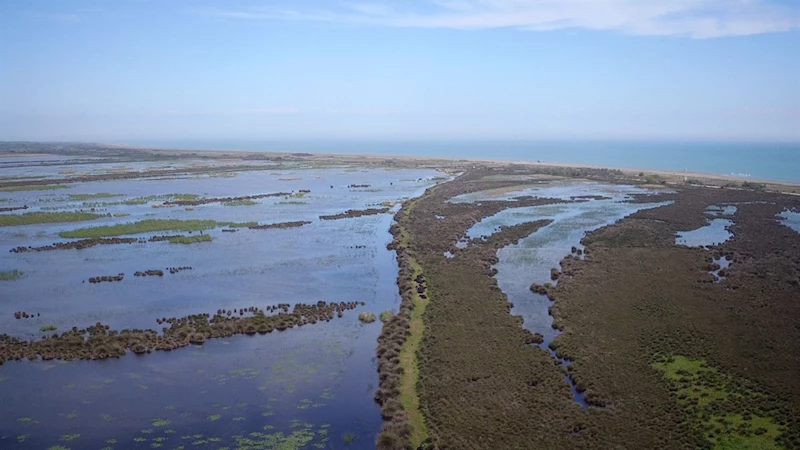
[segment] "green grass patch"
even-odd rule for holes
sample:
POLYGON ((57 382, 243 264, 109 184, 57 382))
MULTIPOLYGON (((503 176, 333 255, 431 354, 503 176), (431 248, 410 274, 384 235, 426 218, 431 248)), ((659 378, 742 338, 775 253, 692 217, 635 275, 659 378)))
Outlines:
MULTIPOLYGON (((423 315, 429 300, 421 298, 417 292, 413 290, 412 301, 414 307, 411 312, 409 336, 400 351, 400 364, 404 370, 401 380, 401 386, 400 401, 405 411, 409 414, 409 418, 413 431, 410 441, 413 448, 417 448, 428 436, 424 418, 420 410, 420 403, 416 390, 416 386, 419 376, 419 368, 417 362, 417 354, 423 335, 424 328, 423 315)), ((408 258, 413 270, 412 279, 423 274, 423 269, 413 257, 408 258)))
POLYGON ((20 279, 25 277, 25 273, 15 269, 10 271, 0 271, 0 281, 11 281, 20 279))
POLYGON ((32 185, 12 186, 0 187, 0 192, 6 192, 29 191, 33 191, 52 190, 69 188, 71 185, 56 184, 58 185, 32 185))
POLYGON ((659 356, 651 366, 662 372, 672 385, 679 402, 689 414, 694 426, 699 429, 716 450, 740 449, 763 450, 779 449, 776 440, 782 435, 783 429, 773 418, 741 410, 741 404, 755 404, 757 399, 762 395, 744 386, 743 381, 709 366, 706 360, 677 356, 659 356))
POLYGON ((91 199, 97 199, 110 198, 122 196, 122 194, 100 193, 88 193, 86 194, 68 194, 71 200, 76 200, 83 201, 91 199))
POLYGON ((68 231, 61 232, 59 235, 64 238, 91 238, 121 236, 122 235, 166 231, 196 231, 212 229, 218 227, 228 226, 233 228, 242 227, 255 226, 256 222, 244 223, 218 222, 213 220, 188 220, 166 219, 148 219, 137 222, 105 226, 84 228, 68 231))
POLYGON ((224 206, 251 206, 259 204, 260 203, 253 200, 248 199, 244 199, 242 200, 237 200, 223 203, 224 206))
POLYGON ((0 215, 0 226, 16 226, 47 223, 52 223, 73 222, 94 220, 105 216, 98 214, 79 211, 67 211, 63 212, 33 212, 21 214, 10 214, 0 215))
POLYGON ((208 242, 212 241, 211 236, 207 235, 195 235, 193 236, 182 236, 169 238, 168 242, 175 244, 189 244, 201 242, 208 242))
POLYGON ((48 332, 57 330, 58 327, 54 325, 44 325, 46 326, 42 326, 40 329, 41 332, 48 332))

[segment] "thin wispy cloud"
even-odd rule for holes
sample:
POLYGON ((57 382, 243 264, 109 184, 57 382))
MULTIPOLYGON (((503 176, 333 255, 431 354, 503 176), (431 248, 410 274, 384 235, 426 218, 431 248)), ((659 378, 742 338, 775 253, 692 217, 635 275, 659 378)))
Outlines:
POLYGON ((419 0, 412 2, 384 3, 374 2, 340 3, 333 7, 303 8, 264 6, 245 9, 207 9, 202 13, 233 19, 330 22, 338 24, 422 28, 470 29, 509 28, 537 31, 569 29, 605 30, 638 35, 661 36, 683 36, 695 38, 709 38, 782 32, 800 28, 800 4, 780 3, 775 0, 419 0))

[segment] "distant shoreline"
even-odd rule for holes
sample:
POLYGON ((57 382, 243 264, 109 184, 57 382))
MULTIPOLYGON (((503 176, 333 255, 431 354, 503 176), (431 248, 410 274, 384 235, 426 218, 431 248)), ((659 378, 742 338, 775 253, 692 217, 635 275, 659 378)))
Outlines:
POLYGON ((658 169, 621 167, 616 166, 558 162, 464 157, 425 156, 407 155, 373 154, 324 153, 314 152, 262 151, 242 150, 217 150, 148 148, 119 145, 119 148, 126 148, 136 150, 144 150, 167 155, 184 155, 202 152, 202 156, 209 156, 221 159, 232 152, 239 156, 261 155, 274 156, 288 156, 300 154, 308 154, 315 159, 345 159, 351 161, 361 159, 370 161, 392 159, 412 162, 435 161, 453 161, 499 164, 516 164, 546 167, 584 168, 618 170, 630 176, 636 176, 640 173, 670 178, 710 180, 729 182, 747 182, 800 188, 800 182, 787 181, 730 175, 708 173, 696 171, 682 171, 658 169))
POLYGON ((462 156, 428 156, 403 154, 349 153, 305 151, 216 150, 189 148, 168 148, 106 143, 46 142, 37 143, 31 141, 27 144, 40 144, 44 147, 40 149, 28 149, 19 153, 0 153, 0 158, 15 156, 29 156, 40 154, 68 156, 58 152, 48 152, 46 146, 56 146, 83 145, 87 146, 86 156, 102 157, 94 152, 102 149, 145 152, 166 157, 188 157, 195 156, 203 158, 244 160, 250 156, 273 157, 290 157, 305 156, 311 161, 333 160, 344 163, 369 162, 373 164, 389 159, 407 163, 428 164, 473 163, 486 164, 516 164, 530 166, 572 168, 588 168, 618 170, 633 180, 642 179, 637 175, 656 175, 669 184, 684 184, 686 180, 699 180, 702 184, 720 187, 733 183, 740 184, 747 182, 765 185, 768 189, 794 193, 800 193, 800 181, 787 181, 768 178, 704 172, 695 170, 691 171, 674 170, 640 167, 627 167, 611 164, 597 164, 574 162, 562 162, 543 160, 523 160, 511 158, 493 158, 462 156))

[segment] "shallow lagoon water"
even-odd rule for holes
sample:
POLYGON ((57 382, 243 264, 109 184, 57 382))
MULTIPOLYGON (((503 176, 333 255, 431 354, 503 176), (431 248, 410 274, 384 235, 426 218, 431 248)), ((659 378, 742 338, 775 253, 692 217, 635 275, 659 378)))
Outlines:
POLYGON ((713 219, 705 226, 691 231, 677 232, 676 244, 691 247, 703 247, 721 244, 733 237, 733 234, 727 230, 734 223, 730 220, 726 219, 713 219))
MULTIPOLYGON (((481 221, 468 230, 467 237, 474 238, 487 236, 498 231, 501 225, 509 226, 542 219, 551 219, 553 222, 514 244, 498 250, 499 262, 494 266, 498 271, 496 278, 499 286, 513 304, 512 313, 524 317, 523 326, 533 333, 540 333, 544 338, 541 348, 548 348, 550 342, 561 333, 552 328, 553 317, 548 312, 551 302, 545 295, 530 292, 531 284, 555 283, 551 278, 551 268, 558 268, 561 260, 570 254, 572 246, 582 249, 580 241, 587 232, 612 224, 621 219, 640 210, 662 206, 669 203, 623 203, 632 194, 642 194, 652 192, 637 187, 588 183, 573 183, 574 190, 570 191, 570 184, 562 184, 552 187, 536 188, 536 194, 525 194, 545 197, 552 192, 556 198, 568 199, 573 196, 584 195, 600 195, 608 199, 591 199, 579 202, 507 209, 481 221)), ((568 376, 574 400, 583 407, 587 407, 583 393, 579 392, 568 376)), ((515 192, 503 194, 504 199, 521 195, 515 192)), ((560 360, 566 367, 571 361, 560 360)), ((486 198, 476 194, 475 198, 486 198)))
POLYGON ((363 301, 367 304, 331 321, 269 334, 210 340, 203 346, 102 361, 6 362, 0 369, 0 448, 47 448, 56 444, 69 448, 172 448, 197 442, 198 448, 238 447, 244 438, 261 442, 260 446, 294 443, 286 448, 339 448, 354 438, 347 448, 372 448, 381 423, 380 411, 372 398, 378 381, 373 354, 381 324, 361 324, 357 312, 396 309, 400 301, 396 285, 397 267, 393 252, 386 250, 392 213, 329 221, 320 220, 318 216, 365 208, 422 194, 439 173, 428 170, 338 169, 244 171, 233 177, 180 178, 165 180, 123 180, 73 184, 68 190, 3 193, 6 197, 40 206, 81 205, 64 194, 110 192, 124 196, 90 201, 114 203, 139 196, 185 193, 209 197, 237 196, 311 189, 302 197, 260 199, 255 206, 200 205, 192 209, 112 204, 97 207, 105 212, 131 214, 86 222, 0 228, 0 269, 24 271, 25 278, 2 283, 3 300, 0 304, 0 330, 18 337, 40 336, 40 326, 54 324, 62 331, 72 326, 85 327, 99 321, 115 328, 159 328, 154 319, 253 306, 261 308, 279 303, 363 301), (297 228, 257 230, 244 229, 226 234, 219 228, 203 232, 214 237, 212 242, 183 245, 164 242, 97 246, 86 249, 9 254, 11 247, 46 245, 69 240, 58 238, 59 231, 152 218, 197 219, 268 223, 308 220, 313 224, 297 228), (195 269, 157 277, 133 277, 134 270, 165 269, 172 266, 191 266, 195 269), (121 273, 127 274, 122 282, 93 284, 84 281, 93 276, 121 273), (42 314, 34 319, 14 320, 13 313, 19 310, 42 314), (370 184, 371 188, 349 189, 349 184, 370 184), (56 201, 36 203, 38 198, 52 198, 56 201))
POLYGON ((784 211, 778 216, 782 224, 790 228, 799 233, 800 233, 800 212, 787 210, 784 211))

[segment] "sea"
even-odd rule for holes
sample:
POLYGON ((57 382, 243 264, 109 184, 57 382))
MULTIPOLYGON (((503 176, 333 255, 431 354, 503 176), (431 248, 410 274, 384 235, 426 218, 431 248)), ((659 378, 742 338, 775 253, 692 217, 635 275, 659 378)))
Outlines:
POLYGON ((549 141, 370 140, 206 140, 134 140, 121 143, 128 145, 161 148, 236 151, 279 151, 321 153, 423 156, 436 157, 570 163, 624 168, 695 172, 739 177, 743 179, 800 182, 800 143, 768 142, 717 142, 549 141))

